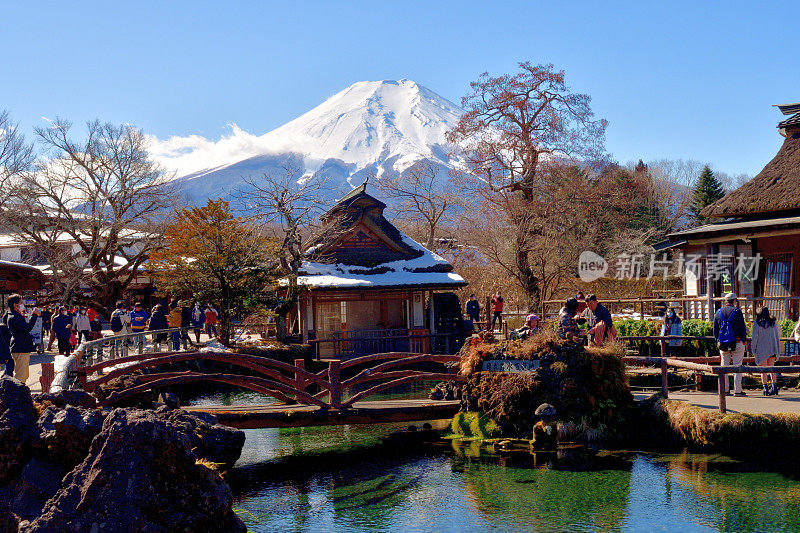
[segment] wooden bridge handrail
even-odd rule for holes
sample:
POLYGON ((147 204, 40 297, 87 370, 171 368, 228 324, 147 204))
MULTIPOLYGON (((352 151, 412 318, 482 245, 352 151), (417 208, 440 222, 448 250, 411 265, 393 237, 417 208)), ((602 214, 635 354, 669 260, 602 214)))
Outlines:
POLYGON ((366 390, 359 392, 346 401, 342 403, 342 407, 349 407, 361 399, 386 389, 394 387, 403 384, 423 380, 432 379, 436 379, 452 381, 466 381, 468 377, 457 374, 446 374, 424 373, 400 378, 384 383, 376 385, 366 390))
MULTIPOLYGON (((293 373, 297 376, 315 383, 323 388, 330 389, 332 385, 317 374, 287 363, 268 358, 247 354, 240 354, 224 352, 173 352, 169 354, 140 354, 120 359, 102 362, 92 366, 78 369, 79 372, 88 375, 104 368, 125 362, 141 361, 141 363, 127 366, 117 371, 113 371, 107 375, 115 374, 114 377, 127 374, 136 369, 147 368, 173 362, 177 362, 195 359, 207 359, 216 360, 259 371, 268 369, 263 367, 270 366, 293 373)), ((98 383, 98 379, 86 383, 98 383)), ((294 378, 285 378, 294 382, 294 378)))
POLYGON ((217 352, 180 352, 167 356, 147 359, 112 371, 100 377, 85 382, 84 387, 89 393, 100 385, 116 378, 136 371, 161 365, 197 359, 208 359, 228 363, 255 371, 288 384, 293 384, 296 379, 285 376, 279 372, 253 362, 245 358, 241 360, 227 358, 225 354, 217 352))
POLYGON ((330 405, 308 394, 285 385, 262 378, 232 374, 204 374, 189 373, 185 375, 166 378, 139 385, 113 393, 107 399, 100 403, 101 406, 110 405, 122 399, 151 389, 165 386, 183 384, 195 381, 216 381, 251 389, 264 394, 271 395, 272 390, 294 394, 300 399, 323 408, 329 408, 330 405), (256 387, 262 389, 257 391, 256 387))
POLYGON ((441 362, 456 361, 460 359, 458 355, 430 354, 426 354, 406 352, 387 352, 385 353, 373 354, 354 358, 343 361, 341 367, 342 369, 347 368, 368 362, 389 359, 406 359, 421 356, 436 356, 441 362))
POLYGON ((425 362, 447 362, 441 360, 441 356, 431 354, 429 355, 415 355, 398 359, 391 360, 363 370, 354 376, 342 382, 342 387, 346 388, 356 383, 361 383, 367 381, 373 381, 379 379, 385 374, 385 370, 407 365, 425 362))

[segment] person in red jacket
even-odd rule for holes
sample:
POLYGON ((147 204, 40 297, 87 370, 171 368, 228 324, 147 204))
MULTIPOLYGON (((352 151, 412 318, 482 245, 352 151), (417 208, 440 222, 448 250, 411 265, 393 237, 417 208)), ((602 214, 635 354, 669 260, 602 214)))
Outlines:
POLYGON ((492 318, 491 324, 490 331, 494 331, 495 324, 498 320, 502 329, 502 316, 504 300, 502 296, 500 291, 498 290, 492 299, 491 303, 492 313, 493 313, 492 318))

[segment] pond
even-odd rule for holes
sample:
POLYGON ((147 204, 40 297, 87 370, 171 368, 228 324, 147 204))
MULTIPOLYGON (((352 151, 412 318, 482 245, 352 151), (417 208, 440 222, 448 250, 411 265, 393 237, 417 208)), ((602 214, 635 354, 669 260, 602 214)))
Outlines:
MULTIPOLYGON (((498 453, 477 442, 448 441, 410 446, 381 446, 381 439, 398 426, 371 425, 316 428, 247 430, 247 439, 241 459, 227 477, 236 498, 235 509, 252 531, 403 531, 800 531, 800 482, 794 474, 764 471, 757 466, 717 455, 663 454, 617 451, 594 452, 580 448, 561 450, 558 454, 498 453)), ((236 395, 236 403, 263 402, 257 395, 236 395)))

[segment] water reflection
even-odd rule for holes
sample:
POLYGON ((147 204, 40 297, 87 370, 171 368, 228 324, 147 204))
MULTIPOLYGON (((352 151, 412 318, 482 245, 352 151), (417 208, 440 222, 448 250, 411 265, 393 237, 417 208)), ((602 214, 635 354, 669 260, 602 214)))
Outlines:
MULTIPOLYGON (((590 451, 580 448, 562 448, 558 453, 498 452, 480 443, 451 441, 415 446, 404 443, 393 446, 381 445, 382 437, 398 427, 387 425, 284 429, 248 430, 243 456, 228 477, 236 499, 235 507, 252 531, 634 531, 800 531, 800 483, 795 475, 715 455, 590 451)), ((213 398, 213 403, 263 403, 264 397, 240 395, 213 398)))
POLYGON ((781 473, 764 472, 720 456, 698 455, 651 455, 638 453, 561 450, 558 454, 517 452, 499 455, 477 442, 440 444, 419 449, 374 447, 385 427, 352 428, 301 433, 297 430, 268 430, 270 438, 256 439, 259 447, 274 446, 273 460, 240 465, 230 474, 238 510, 252 531, 737 531, 800 531, 800 482, 781 473))

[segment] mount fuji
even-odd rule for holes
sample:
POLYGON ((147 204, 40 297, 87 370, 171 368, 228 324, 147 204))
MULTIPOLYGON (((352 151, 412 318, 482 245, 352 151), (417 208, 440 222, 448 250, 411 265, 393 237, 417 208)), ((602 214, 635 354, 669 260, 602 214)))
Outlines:
POLYGON ((241 186, 244 178, 257 180, 265 174, 284 172, 287 163, 301 168, 304 178, 325 177, 335 196, 361 184, 371 175, 379 181, 384 174, 402 173, 419 160, 428 160, 445 170, 455 164, 445 138, 446 132, 454 127, 464 112, 460 107, 426 88, 410 80, 363 81, 355 83, 301 116, 263 135, 253 135, 233 125, 231 134, 216 141, 210 141, 200 136, 174 137, 165 140, 151 139, 151 155, 165 167, 175 172, 175 182, 194 204, 209 198, 224 197, 241 186))

